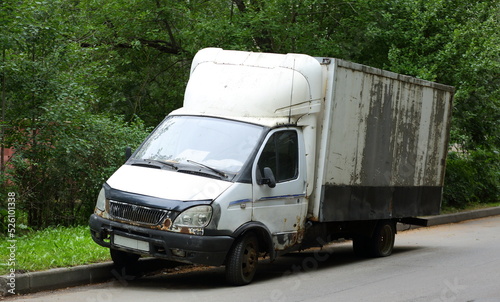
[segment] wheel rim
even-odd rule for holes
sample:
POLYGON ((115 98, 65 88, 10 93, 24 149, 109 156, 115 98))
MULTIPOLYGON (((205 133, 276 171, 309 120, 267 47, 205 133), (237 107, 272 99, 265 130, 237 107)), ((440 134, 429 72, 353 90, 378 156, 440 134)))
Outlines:
POLYGON ((257 260, 257 253, 255 247, 252 243, 250 243, 246 245, 246 246, 243 253, 242 270, 244 276, 247 277, 252 275, 256 268, 257 260))
POLYGON ((382 229, 381 230, 379 239, 378 244, 379 250, 382 255, 388 254, 392 250, 393 242, 393 233, 392 229, 390 225, 384 225, 382 229))

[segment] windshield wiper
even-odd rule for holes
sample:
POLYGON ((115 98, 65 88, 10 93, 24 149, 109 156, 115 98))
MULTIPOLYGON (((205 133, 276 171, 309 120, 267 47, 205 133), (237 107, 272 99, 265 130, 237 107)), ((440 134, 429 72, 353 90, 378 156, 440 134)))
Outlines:
POLYGON ((214 172, 218 175, 225 178, 229 177, 227 175, 227 174, 222 171, 212 167, 206 165, 195 161, 191 160, 188 159, 187 162, 195 164, 210 170, 214 172))
POLYGON ((177 167, 175 163, 173 162, 164 161, 160 160, 152 159, 145 159, 145 161, 150 161, 162 164, 163 165, 169 166, 170 167, 176 170, 177 170, 177 167))
POLYGON ((135 162, 130 165, 135 166, 147 167, 150 168, 161 169, 161 166, 155 164, 144 162, 135 162))
POLYGON ((144 162, 135 162, 130 165, 139 166, 150 167, 152 168, 161 169, 163 165, 164 166, 168 166, 173 169, 176 170, 177 170, 177 166, 172 162, 163 161, 154 159, 139 159, 143 161, 144 162), (157 165, 156 164, 156 163, 161 164, 161 166, 157 165))

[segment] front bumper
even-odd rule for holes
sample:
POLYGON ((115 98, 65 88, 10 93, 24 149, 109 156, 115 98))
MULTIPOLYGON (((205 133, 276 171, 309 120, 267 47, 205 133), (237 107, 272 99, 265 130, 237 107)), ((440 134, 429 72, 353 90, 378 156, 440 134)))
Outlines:
POLYGON ((234 241, 234 238, 230 236, 202 236, 149 229, 147 228, 130 225, 105 219, 92 213, 89 223, 92 237, 97 244, 106 247, 121 250, 133 253, 146 255, 175 261, 199 264, 214 265, 216 266, 224 264, 226 256, 234 241), (132 248, 114 244, 114 235, 140 241, 145 246, 147 250, 139 250, 132 248), (180 252, 184 256, 179 256, 180 252))

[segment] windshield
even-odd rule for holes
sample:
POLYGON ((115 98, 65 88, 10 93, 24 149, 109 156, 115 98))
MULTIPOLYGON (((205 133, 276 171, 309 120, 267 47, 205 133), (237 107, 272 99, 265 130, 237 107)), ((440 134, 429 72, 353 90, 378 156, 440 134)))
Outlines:
POLYGON ((166 118, 155 130, 135 154, 134 159, 153 160, 172 163, 186 163, 191 165, 204 166, 233 174, 238 173, 248 159, 259 140, 263 130, 261 126, 240 122, 215 118, 191 116, 172 116, 166 118))

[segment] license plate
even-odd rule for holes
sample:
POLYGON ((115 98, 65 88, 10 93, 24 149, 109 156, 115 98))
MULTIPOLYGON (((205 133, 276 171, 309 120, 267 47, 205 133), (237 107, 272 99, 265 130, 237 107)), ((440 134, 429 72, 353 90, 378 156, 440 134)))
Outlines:
POLYGON ((114 244, 118 246, 129 248, 141 251, 149 252, 149 243, 144 241, 134 239, 118 235, 114 235, 114 244))

